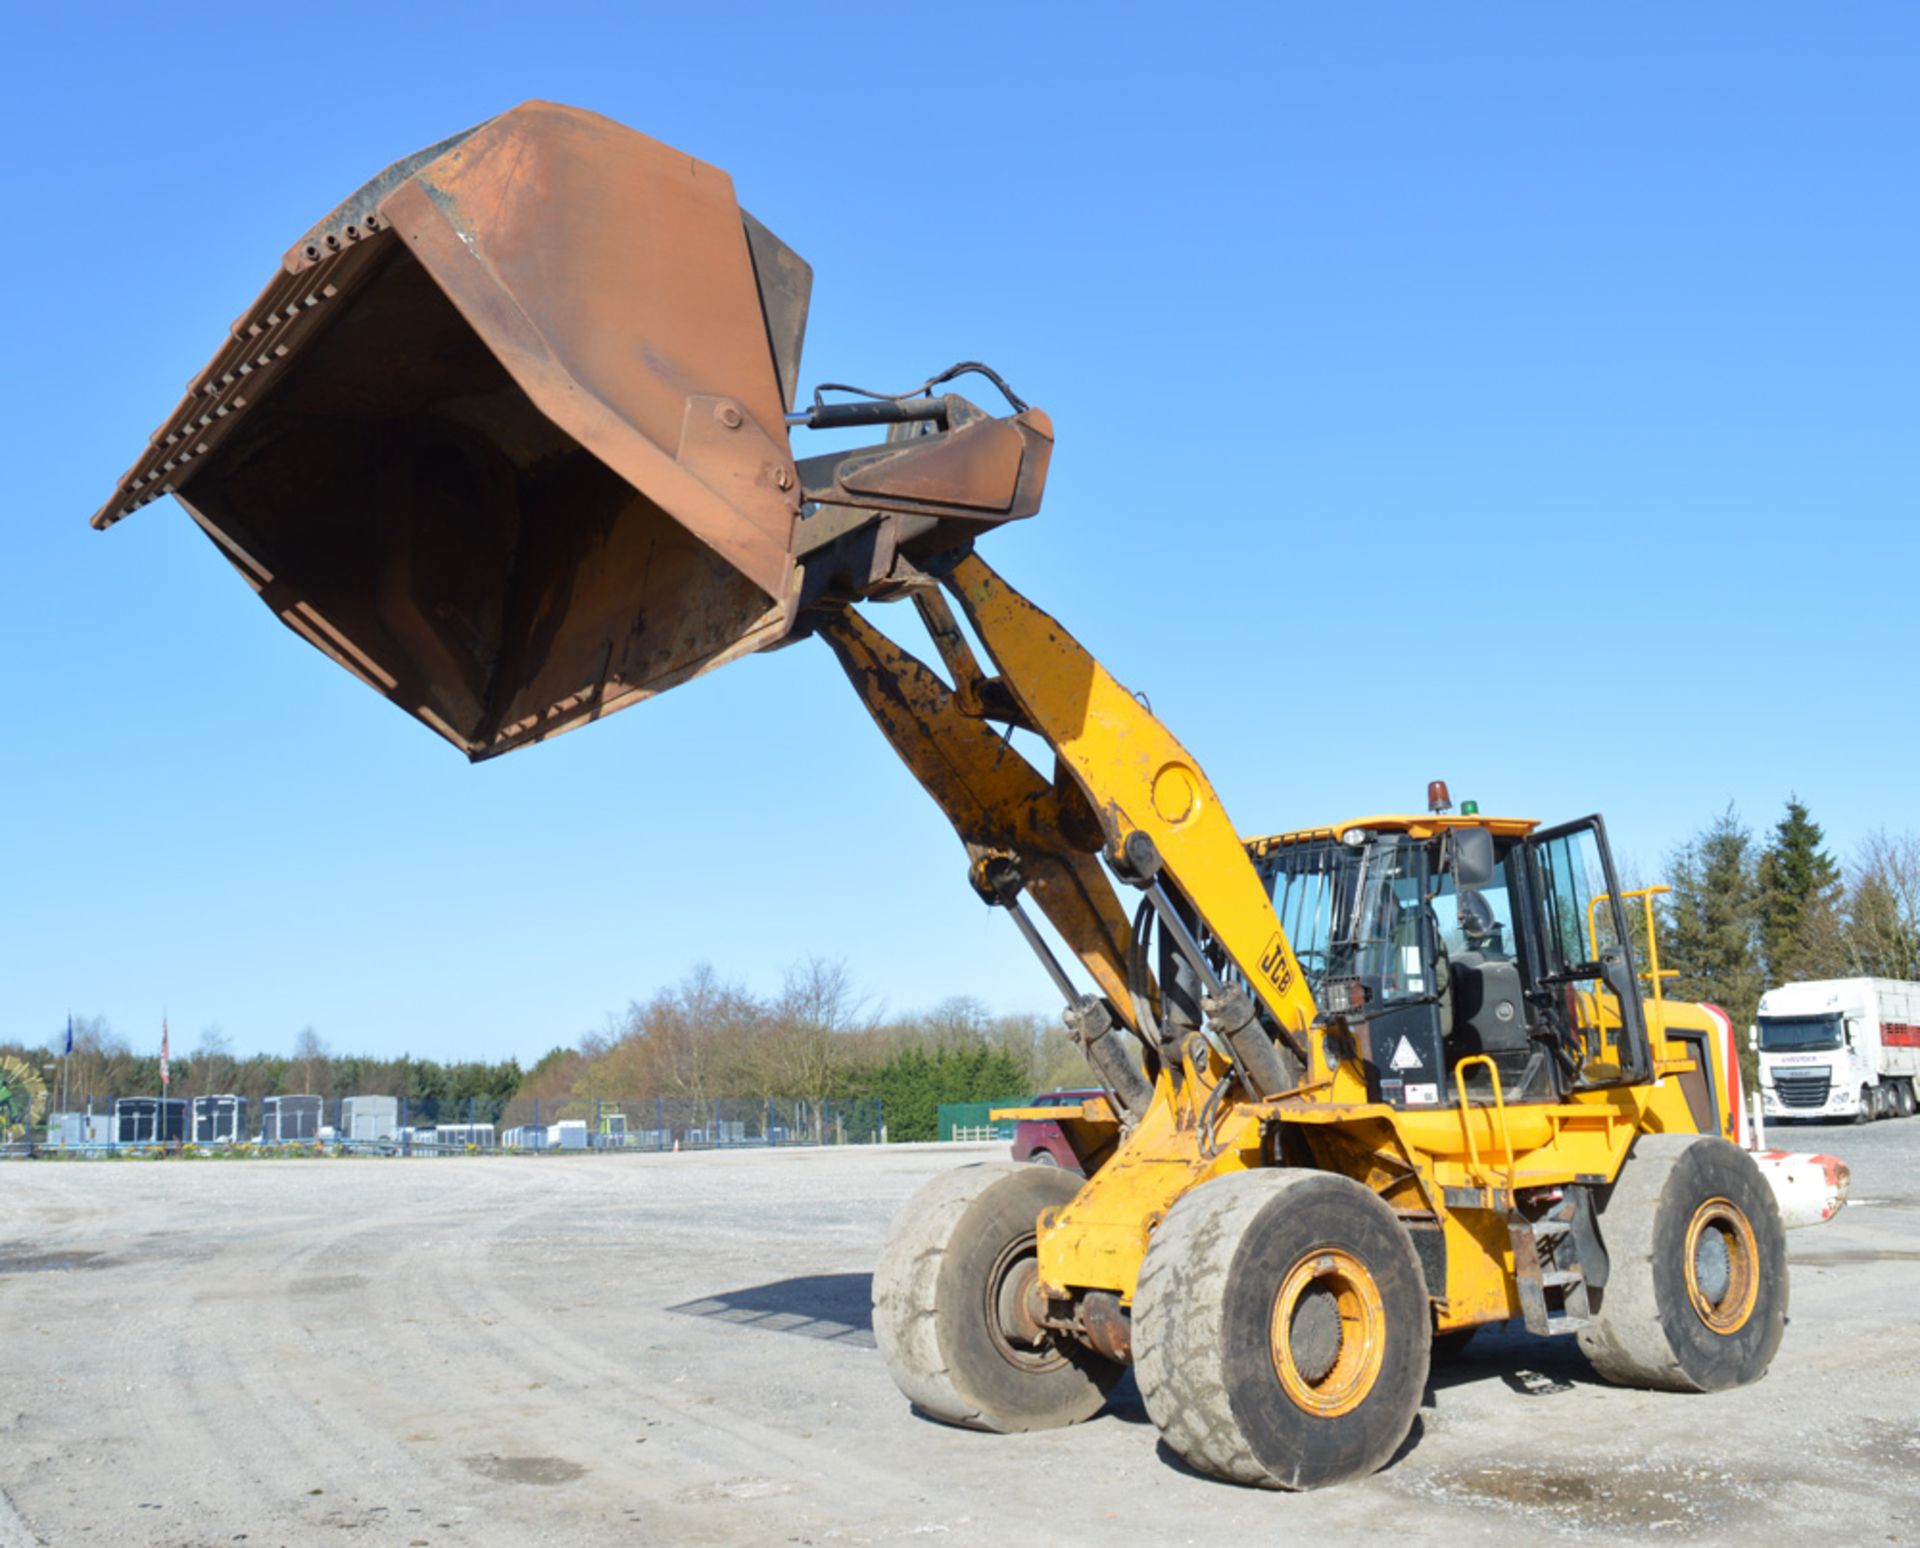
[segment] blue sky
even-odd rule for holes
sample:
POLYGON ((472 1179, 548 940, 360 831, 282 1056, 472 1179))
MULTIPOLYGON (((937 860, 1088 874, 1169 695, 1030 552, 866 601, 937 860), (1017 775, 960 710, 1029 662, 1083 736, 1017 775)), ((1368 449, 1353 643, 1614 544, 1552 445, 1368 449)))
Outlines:
POLYGON ((16 702, 0 748, 0 1038, 49 1036, 72 1006, 147 1044, 167 1013, 179 1048, 216 1025, 242 1050, 283 1049, 310 1023, 337 1048, 446 1057, 536 1055, 704 959, 764 991, 806 956, 836 957, 894 1010, 970 993, 997 1010, 1052 1009, 1051 989, 1008 925, 972 898, 957 845, 816 645, 748 661, 581 732, 477 768, 278 626, 170 502, 100 536, 84 524, 297 235, 383 164, 530 96, 593 107, 730 170, 744 202, 816 266, 805 378, 906 384, 962 356, 989 360, 1054 417, 1059 437, 1044 514, 985 546, 990 561, 1063 619, 1200 755, 1242 829, 1259 832, 1418 803, 1432 776, 1492 809, 1554 819, 1604 809, 1623 858, 1651 880, 1671 846, 1731 801, 1758 827, 1796 790, 1843 853, 1869 829, 1917 826, 1916 637, 1920 13, 1901 5, 1187 7, 387 6, 34 7, 10 21, 6 242, 0 245, 10 475, 0 517, 0 639, 16 702))

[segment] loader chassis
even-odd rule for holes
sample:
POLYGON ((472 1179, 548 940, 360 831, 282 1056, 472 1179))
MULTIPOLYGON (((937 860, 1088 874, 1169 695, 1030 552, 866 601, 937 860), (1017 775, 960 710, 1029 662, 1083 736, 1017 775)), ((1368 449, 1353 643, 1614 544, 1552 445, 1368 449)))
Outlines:
POLYGON ((1053 441, 1051 421, 988 368, 966 361, 904 393, 795 398, 812 271, 738 204, 727 174, 589 112, 535 101, 392 165, 303 237, 93 519, 103 529, 171 492, 282 622, 476 761, 533 745, 753 652, 818 637, 964 844, 970 885, 1020 927, 1066 1001, 1066 1022, 1107 1094, 1075 1120, 1109 1131, 1113 1151, 1088 1180, 1031 1168, 966 1168, 937 1179, 898 1219, 875 1277, 875 1332, 900 1389, 935 1418, 1000 1431, 1067 1423, 1095 1412, 1128 1361, 1167 1440, 1195 1467, 1250 1484, 1313 1487, 1376 1468, 1407 1434, 1439 1335, 1520 1314, 1536 1331, 1572 1331, 1610 1379, 1701 1391, 1757 1378, 1777 1346, 1786 1308, 1778 1216, 1751 1160, 1728 1143, 1736 1098, 1724 1047, 1681 1006, 1649 1017, 1602 824, 1391 816, 1249 843, 1195 757, 1060 624, 1003 580, 974 550, 982 536, 1038 512, 1053 441), (896 645, 858 608, 907 601, 928 629, 941 672, 896 645), (885 426, 885 443, 798 458, 793 430, 885 426), (996 416, 946 388, 981 375, 1008 403, 996 416), (1014 733, 1045 747, 1051 767, 1028 763, 1014 733))
MULTIPOLYGON (((1059 625, 971 555, 954 564, 945 581, 1000 672, 990 679, 961 645, 947 655, 961 686, 952 690, 850 612, 823 627, 876 721, 976 853, 1012 858, 1036 902, 1132 1032, 1141 1031, 1131 999, 1110 986, 1130 983, 1131 922, 1094 858, 1095 840, 1124 878, 1147 837, 1161 864, 1152 879, 1201 922, 1207 955, 1260 999, 1257 1014, 1303 1056, 1289 1088, 1254 1092, 1203 1023, 1168 1017, 1144 1052, 1156 1070, 1149 1102, 1127 1117, 1116 1151, 1070 1202, 1050 1211, 1038 1231, 1038 1286, 1050 1325, 1079 1328, 1078 1303, 1092 1290, 1130 1302, 1153 1229, 1188 1190, 1241 1170, 1284 1164, 1342 1173, 1383 1197, 1414 1238, 1440 1331, 1523 1315, 1522 1284, 1513 1271, 1512 1216, 1540 1212, 1568 1192, 1610 1185, 1639 1132, 1696 1132, 1678 1074, 1694 1070, 1693 1054, 1652 1061, 1637 995, 1620 1002, 1582 951, 1592 901, 1608 914, 1602 937, 1631 974, 1630 938, 1598 818, 1539 835, 1529 821, 1385 817, 1297 841, 1244 842, 1191 755, 1059 625), (1433 867, 1455 830, 1492 831, 1518 912, 1505 922, 1539 1030, 1516 1051, 1469 1052, 1466 1067, 1448 1067, 1453 989, 1435 977, 1468 952, 1456 925, 1451 953, 1434 904, 1452 902, 1453 885, 1433 867), (1078 779, 1089 822, 1061 821, 1075 794, 1030 768, 997 733, 960 741, 940 729, 964 704, 1006 699, 1078 779), (1403 915, 1403 939, 1328 931, 1303 969, 1275 912, 1274 888, 1301 915, 1331 923, 1337 910, 1403 915), (1568 853, 1588 833, 1605 880, 1570 913, 1568 853), (1392 1063, 1402 1041, 1416 1045, 1433 1090, 1413 1093, 1392 1063), (1322 1015, 1315 988, 1370 997, 1346 1015, 1322 1015), (1580 929, 1544 942, 1528 922, 1537 915, 1580 929), (1517 1075, 1536 1100, 1507 1098, 1517 1075), (1324 897, 1305 901, 1314 879, 1324 879, 1324 897), (1626 1078, 1651 1064, 1653 1080, 1626 1078), (1072 886, 1037 884, 1066 874, 1072 886)), ((923 595, 923 610, 941 624, 943 608, 923 595)), ((1561 1295, 1546 1293, 1550 1317, 1561 1317, 1561 1295)))

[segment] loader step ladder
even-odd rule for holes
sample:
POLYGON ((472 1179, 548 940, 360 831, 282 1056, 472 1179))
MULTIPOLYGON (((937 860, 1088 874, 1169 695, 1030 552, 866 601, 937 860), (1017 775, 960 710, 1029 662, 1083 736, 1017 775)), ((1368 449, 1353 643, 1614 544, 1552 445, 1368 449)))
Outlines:
POLYGON ((1583 1189, 1568 1189, 1545 1214, 1530 1219, 1516 1209, 1509 1217, 1509 1232, 1514 1261, 1515 1279, 1527 1331, 1540 1335, 1573 1332, 1585 1326, 1595 1313, 1590 1292, 1604 1280, 1604 1268, 1598 1268, 1599 1280, 1589 1277, 1597 1266, 1582 1259, 1582 1238, 1589 1244, 1588 1256, 1597 1254, 1597 1238, 1588 1230, 1579 1229, 1587 1198, 1583 1189))

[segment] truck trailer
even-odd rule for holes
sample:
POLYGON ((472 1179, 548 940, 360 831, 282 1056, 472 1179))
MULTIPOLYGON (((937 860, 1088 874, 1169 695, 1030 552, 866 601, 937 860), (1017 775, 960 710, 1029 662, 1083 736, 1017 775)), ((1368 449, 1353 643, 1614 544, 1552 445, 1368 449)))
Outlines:
POLYGON ((1764 1113, 1772 1119, 1849 1119, 1862 1123, 1883 1117, 1910 1116, 1920 1109, 1920 984, 1877 977, 1788 983, 1768 991, 1761 999, 1751 1041, 1757 1049, 1764 1113))
POLYGON ((142 1098, 119 1098, 114 1103, 115 1139, 121 1145, 183 1142, 187 1138, 188 1102, 182 1098, 142 1098))
POLYGON ((341 1139, 357 1142, 385 1142, 395 1139, 400 1127, 399 1102, 394 1096, 351 1096, 342 1101, 338 1131, 341 1139))
POLYGON ((318 1142, 323 1118, 323 1099, 316 1095, 301 1094, 269 1097, 262 1101, 261 1144, 276 1144, 318 1142))
POLYGON ((191 1114, 191 1131, 194 1142, 201 1144, 230 1144, 244 1142, 248 1135, 246 1098, 234 1094, 201 1095, 192 1099, 191 1114))

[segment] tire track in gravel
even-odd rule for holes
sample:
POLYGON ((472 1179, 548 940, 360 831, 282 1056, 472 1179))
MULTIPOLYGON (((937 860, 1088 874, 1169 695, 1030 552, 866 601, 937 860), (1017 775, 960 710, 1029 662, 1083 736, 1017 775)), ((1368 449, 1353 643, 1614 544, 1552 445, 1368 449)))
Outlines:
MULTIPOLYGON (((122 1322, 113 1331, 111 1362, 119 1386, 130 1395, 137 1440, 128 1459, 142 1499, 225 1525, 222 1537, 272 1524, 301 1540, 323 1527, 349 1527, 367 1511, 361 1494, 368 1479, 379 1479, 381 1491, 417 1492, 392 1469, 397 1455, 381 1435, 376 1415, 339 1399, 324 1378, 329 1352, 309 1326, 315 1307, 302 1288, 344 1256, 373 1259, 363 1283, 377 1286, 391 1269, 381 1258, 420 1227, 420 1215, 412 1202, 376 1213, 312 1213, 256 1223, 246 1238, 221 1255, 211 1275, 155 1276, 138 1320, 122 1322), (154 1376, 157 1349, 164 1360, 160 1380, 154 1376)), ((478 1181, 434 1177, 435 1191, 452 1203, 478 1181)), ((140 1518, 145 1533, 161 1525, 165 1516, 140 1518)), ((358 1322, 378 1322, 377 1307, 358 1322)))
MULTIPOLYGON (((503 1280, 504 1246, 539 1249, 542 1218, 558 1212, 550 1199, 493 1215, 484 1233, 469 1233, 455 1246, 448 1271, 429 1282, 449 1314, 467 1317, 463 1345, 468 1363, 484 1362, 493 1390, 527 1394, 511 1428, 486 1420, 469 1433, 492 1432, 494 1446, 529 1445, 578 1461, 591 1458, 592 1484, 581 1492, 612 1504, 634 1501, 656 1529, 671 1518, 678 1534, 712 1531, 713 1501, 728 1502, 726 1540, 762 1540, 789 1532, 828 1480, 836 1492, 882 1510, 923 1510, 924 1496, 890 1471, 841 1455, 828 1456, 796 1436, 703 1399, 674 1394, 663 1370, 650 1376, 637 1356, 654 1334, 679 1332, 669 1313, 641 1303, 619 1313, 623 1337, 618 1342, 575 1335, 557 1321, 548 1286, 546 1308, 530 1302, 503 1280)), ((569 1175, 566 1213, 617 1216, 621 1193, 607 1176, 569 1175)), ((615 1237, 614 1253, 632 1252, 637 1244, 615 1237)), ((847 1351, 819 1349, 817 1355, 845 1358, 847 1351)), ((617 1271, 595 1276, 601 1282, 623 1278, 617 1271)), ((739 1384, 745 1396, 755 1386, 751 1378, 739 1384)))

